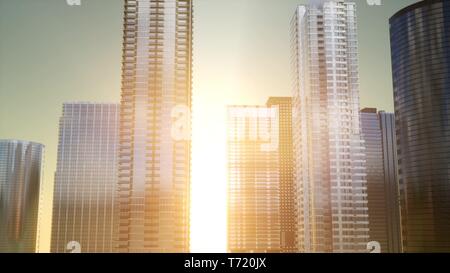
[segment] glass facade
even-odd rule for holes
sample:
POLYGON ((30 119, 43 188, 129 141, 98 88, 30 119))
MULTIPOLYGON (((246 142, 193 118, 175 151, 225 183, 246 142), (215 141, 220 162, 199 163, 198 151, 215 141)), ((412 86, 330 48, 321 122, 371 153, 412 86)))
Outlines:
POLYGON ((118 252, 189 252, 190 162, 191 153, 190 128, 192 56, 192 0, 125 0, 121 114, 118 191, 119 219, 116 236, 116 247, 118 252))
POLYGON ((377 110, 372 108, 366 108, 361 111, 361 117, 362 131, 365 143, 368 201, 370 230, 369 235, 371 241, 376 241, 380 243, 382 253, 401 253, 400 214, 399 197, 397 175, 397 158, 395 141, 395 123, 394 114, 382 112, 377 113, 377 110))
POLYGON ((400 11, 390 19, 391 49, 398 152, 403 248, 405 252, 450 252, 450 99, 450 1, 442 0, 429 0, 419 2, 400 11))
POLYGON ((359 91, 358 80, 356 8, 355 3, 338 0, 315 0, 304 6, 299 6, 291 23, 292 68, 294 89, 293 99, 293 131, 295 158, 295 176, 298 199, 298 247, 300 252, 365 252, 367 243, 369 239, 365 157, 363 141, 361 134, 359 110, 359 91))
POLYGON ((57 157, 57 168, 55 176, 51 241, 51 252, 60 253, 71 252, 72 248, 69 244, 79 244, 80 252, 95 253, 113 252, 113 232, 116 209, 117 161, 119 130, 119 104, 73 103, 64 103, 63 108, 63 114, 60 120, 58 152, 57 157))
MULTIPOLYGON (((382 136, 383 159, 385 188, 387 213, 387 252, 392 253, 398 253, 402 252, 400 205, 398 171, 398 161, 396 139, 395 114, 391 113, 387 113, 380 110, 379 115, 380 125, 382 136)), ((370 207, 369 209, 369 216, 370 214, 370 207)))
POLYGON ((280 229, 281 235, 280 248, 281 252, 297 252, 296 236, 297 230, 296 221, 297 223, 296 193, 296 189, 294 181, 294 166, 293 161, 294 159, 292 131, 292 98, 288 97, 270 97, 267 103, 267 108, 278 107, 279 125, 278 127, 279 131, 279 144, 278 148, 279 164, 279 188, 280 194, 279 198, 280 206, 280 229))
POLYGON ((0 140, 0 253, 33 253, 38 251, 39 236, 38 235, 38 222, 40 198, 40 192, 42 191, 43 161, 44 145, 27 141, 11 140, 0 140))
POLYGON ((277 252, 281 251, 280 194, 281 190, 280 181, 280 158, 278 137, 279 133, 279 120, 277 107, 247 106, 229 106, 228 111, 228 141, 227 145, 228 161, 228 251, 234 253, 258 253, 277 252))
POLYGON ((228 235, 228 252, 276 252, 289 253, 297 251, 296 238, 296 207, 293 162, 292 124, 292 98, 286 97, 270 97, 266 107, 258 106, 229 106, 228 111, 228 235))

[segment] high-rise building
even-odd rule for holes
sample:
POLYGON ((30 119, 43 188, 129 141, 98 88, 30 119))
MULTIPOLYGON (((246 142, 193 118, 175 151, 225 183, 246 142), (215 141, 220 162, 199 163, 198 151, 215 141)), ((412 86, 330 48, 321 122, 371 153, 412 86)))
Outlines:
POLYGON ((366 176, 364 145, 361 133, 359 109, 359 88, 358 84, 356 3, 339 0, 313 0, 307 5, 298 7, 292 21, 291 35, 292 39, 292 65, 294 89, 293 112, 293 132, 295 156, 295 176, 298 199, 298 244, 300 252, 366 252, 368 240, 368 218, 366 176))
POLYGON ((91 253, 113 252, 113 231, 116 212, 116 200, 117 170, 120 108, 118 104, 80 103, 64 103, 59 126, 59 139, 54 189, 51 241, 51 252, 62 253, 76 251, 91 253))
POLYGON ((277 107, 268 108, 261 106, 229 106, 228 111, 228 247, 228 252, 249 253, 281 252, 280 191, 280 177, 279 132, 278 128, 279 122, 277 107))
POLYGON ((33 253, 38 251, 38 220, 41 188, 43 181, 43 161, 44 145, 32 142, 15 140, 0 140, 0 253, 33 253))
POLYGON ((362 131, 366 147, 367 185, 369 215, 370 229, 369 234, 370 240, 379 242, 381 247, 380 251, 384 253, 397 253, 401 252, 400 211, 398 182, 397 177, 397 160, 395 130, 395 121, 394 114, 381 111, 377 114, 377 109, 371 108, 364 108, 361 112, 362 131))
POLYGON ((450 0, 425 0, 407 7, 396 13, 390 20, 391 49, 398 153, 403 247, 404 252, 450 252, 450 101, 450 0))
POLYGON ((122 87, 118 191, 119 211, 119 219, 116 237, 116 247, 118 252, 189 252, 190 200, 190 159, 191 155, 190 126, 192 58, 192 13, 193 5, 191 0, 125 0, 122 87))
POLYGON ((280 248, 281 252, 297 252, 296 238, 297 230, 296 189, 294 181, 294 159, 292 131, 292 98, 288 97, 270 97, 267 103, 267 107, 271 108, 274 107, 278 109, 279 125, 278 124, 279 134, 278 138, 279 174, 279 190, 280 220, 281 244, 280 248))
POLYGON ((297 252, 296 239, 296 208, 293 160, 292 125, 292 98, 286 97, 270 97, 266 107, 260 106, 229 106, 228 111, 228 235, 228 252, 297 252))

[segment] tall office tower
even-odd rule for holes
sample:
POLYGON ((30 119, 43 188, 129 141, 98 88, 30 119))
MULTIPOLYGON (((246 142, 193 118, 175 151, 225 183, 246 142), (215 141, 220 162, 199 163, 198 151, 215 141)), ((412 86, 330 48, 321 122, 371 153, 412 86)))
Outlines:
POLYGON ((120 138, 118 196, 120 211, 116 246, 118 252, 189 252, 190 172, 190 153, 191 147, 190 132, 192 54, 192 0, 125 0, 124 25, 123 69, 120 138))
POLYGON ((0 253, 32 253, 37 252, 38 233, 38 222, 39 204, 43 173, 43 161, 44 145, 27 141, 11 140, 0 140, 0 253))
POLYGON ((119 121, 120 113, 118 104, 76 103, 64 103, 63 112, 59 126, 59 139, 57 159, 57 168, 55 176, 51 241, 51 251, 60 253, 76 251, 91 253, 113 252, 113 231, 116 208, 117 162, 119 131, 119 121))
POLYGON ((450 252, 450 99, 450 0, 429 0, 416 3, 396 13, 390 20, 392 64, 396 121, 401 205, 403 250, 407 252, 450 252))
POLYGON ((394 114, 382 112, 377 113, 377 110, 373 108, 366 108, 361 111, 362 132, 365 141, 366 153, 368 202, 370 229, 369 233, 371 241, 375 241, 379 242, 383 253, 401 253, 401 247, 400 213, 399 194, 397 175, 397 160, 395 130, 395 119, 394 114))
POLYGON ((295 159, 295 176, 298 193, 299 218, 298 225, 298 237, 299 251, 310 252, 366 252, 368 237, 368 217, 364 145, 360 127, 357 52, 356 4, 340 0, 313 0, 307 5, 298 7, 292 22, 291 34, 292 40, 292 65, 294 89, 293 124, 295 159))
POLYGON ((295 189, 293 169, 292 116, 292 98, 276 97, 270 97, 266 107, 258 106, 231 106, 228 110, 228 171, 229 175, 228 202, 228 248, 229 252, 297 252, 296 239, 296 210, 295 189))
POLYGON ((295 196, 296 190, 294 182, 293 144, 292 133, 292 98, 288 97, 270 97, 267 103, 267 107, 271 108, 275 106, 278 110, 279 122, 279 144, 278 148, 279 164, 279 195, 280 212, 281 246, 281 252, 297 252, 296 238, 297 228, 296 194, 295 196))
POLYGON ((278 112, 276 107, 270 108, 258 106, 229 106, 228 111, 228 252, 254 253, 281 252, 280 193, 280 169, 279 132, 278 128, 279 124, 278 112))

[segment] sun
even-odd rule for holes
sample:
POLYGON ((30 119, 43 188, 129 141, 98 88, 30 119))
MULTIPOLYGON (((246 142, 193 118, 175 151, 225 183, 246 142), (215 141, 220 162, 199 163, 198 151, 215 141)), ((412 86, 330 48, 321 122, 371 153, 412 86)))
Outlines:
POLYGON ((226 126, 225 105, 220 104, 216 107, 212 107, 215 103, 211 102, 204 104, 199 102, 193 106, 193 114, 192 165, 191 209, 191 252, 214 253, 218 253, 226 252, 226 236, 227 220, 226 205, 227 201, 226 192, 226 126))

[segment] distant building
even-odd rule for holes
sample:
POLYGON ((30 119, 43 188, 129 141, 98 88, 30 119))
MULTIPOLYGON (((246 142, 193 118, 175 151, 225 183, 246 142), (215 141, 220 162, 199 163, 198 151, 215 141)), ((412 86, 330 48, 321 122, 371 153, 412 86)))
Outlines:
POLYGON ((361 111, 362 131, 365 143, 366 150, 367 182, 368 202, 370 229, 369 233, 371 241, 376 241, 380 243, 382 253, 401 253, 400 211, 398 181, 397 174, 397 158, 395 132, 395 119, 394 114, 382 112, 377 113, 377 109, 371 108, 366 108, 361 111))
POLYGON ((397 12, 390 20, 391 48, 398 152, 403 248, 404 252, 450 252, 450 61, 450 0, 428 0, 416 3, 397 12))
POLYGON ((270 97, 266 106, 229 106, 228 112, 228 252, 253 252, 257 253, 274 252, 296 252, 296 215, 295 190, 293 168, 292 127, 292 99, 283 97, 270 97))
POLYGON ((64 103, 63 108, 63 114, 60 120, 57 165, 55 177, 51 242, 51 251, 60 253, 69 252, 74 247, 79 247, 80 252, 96 253, 113 252, 113 231, 116 213, 116 195, 118 155, 120 106, 116 104, 76 103, 64 103))
POLYGON ((228 252, 241 252, 254 253, 281 252, 280 196, 280 159, 278 147, 278 109, 256 106, 229 106, 228 111, 228 252))
POLYGON ((296 188, 294 181, 294 157, 292 131, 292 98, 288 97, 270 97, 266 106, 270 108, 275 107, 278 111, 279 123, 278 127, 279 131, 279 135, 278 140, 279 144, 278 148, 279 164, 280 215, 281 243, 280 248, 281 252, 297 252, 296 236, 297 232, 296 188))
POLYGON ((44 145, 27 141, 13 140, 0 140, 0 253, 33 253, 38 251, 38 221, 40 194, 43 181, 43 167, 44 145))

